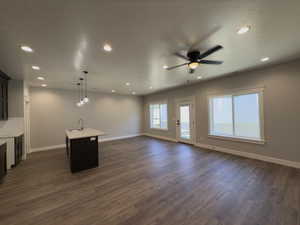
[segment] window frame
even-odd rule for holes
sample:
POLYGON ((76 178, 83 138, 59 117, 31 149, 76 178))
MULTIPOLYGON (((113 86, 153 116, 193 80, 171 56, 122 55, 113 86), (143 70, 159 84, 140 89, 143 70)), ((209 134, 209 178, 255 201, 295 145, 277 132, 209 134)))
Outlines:
MULTIPOLYGON (((169 121, 168 108, 168 103, 165 99, 164 101, 157 101, 151 102, 148 104, 149 120, 149 128, 155 130, 157 130, 168 131, 169 124, 168 126, 169 121), (158 105, 156 104, 161 105, 165 104, 167 109, 167 127, 165 128, 161 128, 151 127, 152 121, 151 115, 151 111, 150 109, 151 105, 158 105)), ((160 118, 160 127, 161 125, 161 116, 160 118)))
POLYGON ((215 138, 223 140, 228 140, 240 142, 245 142, 257 144, 265 144, 266 141, 265 138, 264 113, 264 101, 263 103, 264 95, 264 88, 254 88, 252 89, 242 89, 227 91, 220 93, 210 95, 209 94, 207 99, 208 103, 208 137, 211 138, 215 138), (212 108, 211 99, 217 97, 231 96, 232 102, 232 113, 233 131, 234 134, 234 123, 235 125, 234 116, 234 103, 233 98, 236 96, 246 95, 249 94, 258 94, 259 98, 259 115, 260 135, 260 139, 239 136, 233 135, 228 135, 214 134, 212 133, 213 123, 212 119, 213 117, 213 112, 212 108))

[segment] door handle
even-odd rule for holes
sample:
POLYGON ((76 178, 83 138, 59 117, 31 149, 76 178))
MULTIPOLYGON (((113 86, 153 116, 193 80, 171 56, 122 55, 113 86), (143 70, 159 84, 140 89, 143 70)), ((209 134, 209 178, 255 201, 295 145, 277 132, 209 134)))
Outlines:
POLYGON ((180 126, 180 121, 178 120, 176 120, 176 126, 180 126))

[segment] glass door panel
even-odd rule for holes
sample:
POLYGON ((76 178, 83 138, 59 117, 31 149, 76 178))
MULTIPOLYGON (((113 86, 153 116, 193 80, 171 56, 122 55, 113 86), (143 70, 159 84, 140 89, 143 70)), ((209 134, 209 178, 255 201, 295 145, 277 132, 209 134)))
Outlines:
POLYGON ((190 105, 180 105, 179 113, 180 115, 180 138, 185 139, 191 139, 191 131, 190 114, 190 105))

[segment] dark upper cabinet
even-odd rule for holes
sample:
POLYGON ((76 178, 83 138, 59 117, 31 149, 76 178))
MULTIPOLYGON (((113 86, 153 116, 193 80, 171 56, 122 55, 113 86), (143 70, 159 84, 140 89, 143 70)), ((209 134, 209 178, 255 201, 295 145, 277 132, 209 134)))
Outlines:
POLYGON ((8 118, 8 82, 10 78, 4 73, 1 70, 0 72, 0 120, 7 120, 8 118))

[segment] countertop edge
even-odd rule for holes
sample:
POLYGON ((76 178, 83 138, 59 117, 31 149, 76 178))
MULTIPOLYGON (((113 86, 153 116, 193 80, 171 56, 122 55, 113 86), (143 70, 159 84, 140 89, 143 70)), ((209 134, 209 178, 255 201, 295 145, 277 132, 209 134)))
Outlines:
POLYGON ((0 139, 8 138, 12 138, 20 136, 24 134, 24 131, 19 131, 21 132, 17 132, 5 134, 0 134, 0 139))
POLYGON ((71 130, 70 132, 67 128, 65 131, 66 136, 71 140, 72 139, 77 139, 91 137, 97 136, 101 136, 105 135, 105 133, 99 130, 98 130, 91 128, 84 128, 86 129, 82 131, 78 131, 78 132, 82 132, 82 134, 74 134, 73 132, 73 135, 71 130), (85 130, 85 134, 84 132, 85 130))

